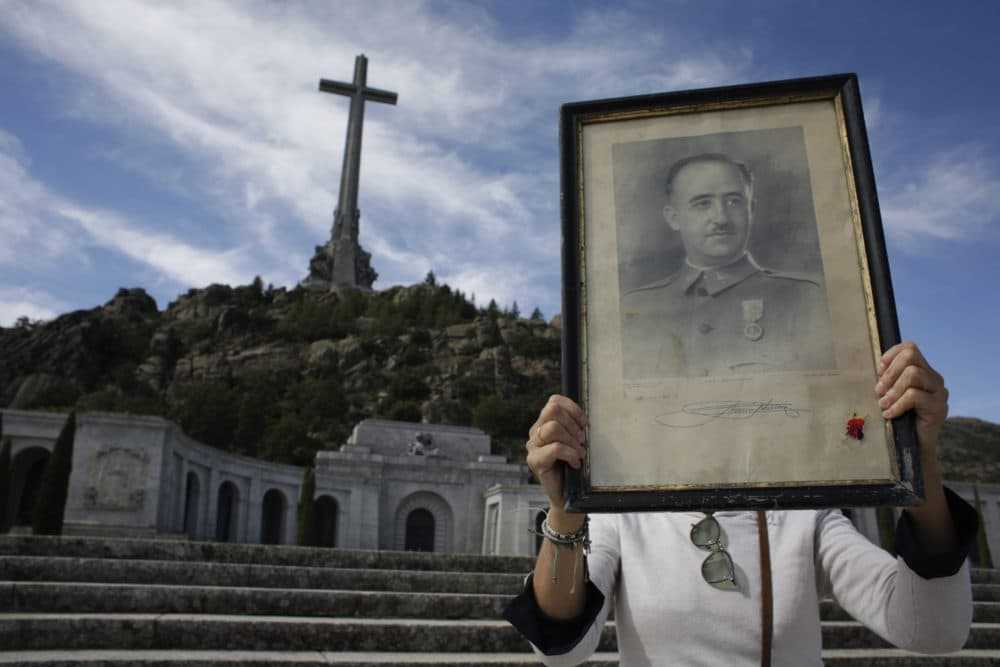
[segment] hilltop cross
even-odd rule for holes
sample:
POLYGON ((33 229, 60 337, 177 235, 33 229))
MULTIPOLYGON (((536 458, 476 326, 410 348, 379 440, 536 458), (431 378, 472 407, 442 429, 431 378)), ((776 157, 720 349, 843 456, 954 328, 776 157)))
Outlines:
POLYGON ((358 198, 363 119, 366 100, 395 105, 398 93, 367 87, 367 59, 363 54, 356 57, 353 82, 349 83, 320 79, 319 91, 343 95, 351 99, 338 202, 335 212, 330 241, 324 246, 318 246, 310 265, 310 276, 303 282, 310 286, 332 288, 344 286, 370 289, 377 275, 370 265, 370 254, 361 249, 359 242, 359 219, 358 198))

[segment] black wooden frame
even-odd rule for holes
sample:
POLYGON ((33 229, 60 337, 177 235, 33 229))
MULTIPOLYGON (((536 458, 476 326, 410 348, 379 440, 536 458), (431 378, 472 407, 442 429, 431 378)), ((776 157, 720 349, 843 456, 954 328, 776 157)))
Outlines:
MULTIPOLYGON (((583 277, 580 273, 582 245, 579 236, 583 184, 580 179, 581 127, 588 122, 604 122, 611 114, 626 119, 632 114, 670 113, 772 105, 830 98, 839 104, 845 126, 880 343, 884 352, 901 340, 857 77, 854 73, 563 104, 560 116, 562 258, 562 384, 564 394, 580 403, 581 383, 581 333, 583 277)), ((909 505, 922 503, 923 481, 913 415, 909 413, 892 421, 898 478, 892 482, 826 485, 721 486, 713 489, 602 491, 591 488, 589 459, 579 471, 564 465, 567 510, 580 512, 671 511, 714 509, 758 509, 909 505)))

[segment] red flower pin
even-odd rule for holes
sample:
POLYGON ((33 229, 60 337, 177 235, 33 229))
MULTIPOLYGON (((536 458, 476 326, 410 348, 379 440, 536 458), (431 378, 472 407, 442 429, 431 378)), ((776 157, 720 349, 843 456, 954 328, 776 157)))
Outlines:
POLYGON ((858 440, 862 440, 864 436, 864 428, 865 420, 863 417, 859 417, 855 414, 847 421, 846 434, 851 437, 858 440))

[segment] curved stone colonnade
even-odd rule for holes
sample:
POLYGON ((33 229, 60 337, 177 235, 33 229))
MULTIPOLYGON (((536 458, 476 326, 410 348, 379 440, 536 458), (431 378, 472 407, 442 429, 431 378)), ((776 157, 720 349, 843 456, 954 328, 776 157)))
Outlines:
MULTIPOLYGON (((277 464, 220 451, 189 438, 173 423, 159 417, 83 412, 78 417, 64 533, 121 536, 173 536, 191 539, 258 543, 295 544, 297 504, 304 471, 301 467, 277 464)), ((519 486, 526 476, 525 468, 489 454, 489 437, 477 429, 367 419, 357 426, 347 444, 338 451, 322 451, 317 454, 315 507, 320 545, 350 548, 472 552, 483 551, 484 503, 488 489, 519 486)), ((12 485, 6 501, 16 517, 15 530, 27 530, 40 479, 66 415, 34 411, 4 410, 4 434, 12 439, 12 485)), ((516 553, 492 540, 488 553, 516 553)), ((516 552, 535 550, 526 544, 516 552)))

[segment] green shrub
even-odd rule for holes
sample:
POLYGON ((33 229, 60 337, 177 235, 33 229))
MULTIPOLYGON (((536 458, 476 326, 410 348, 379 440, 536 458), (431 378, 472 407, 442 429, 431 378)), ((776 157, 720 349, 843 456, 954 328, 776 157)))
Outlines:
POLYGON ((262 440, 262 457, 271 461, 296 465, 307 465, 312 462, 316 451, 322 448, 322 443, 310 437, 305 423, 300 416, 289 410, 283 413, 278 420, 269 424, 262 440))
POLYGON ((895 532, 896 520, 892 507, 876 507, 876 516, 881 547, 890 553, 895 554, 895 532))
POLYGON ((10 438, 2 438, 2 413, 0 413, 0 439, 2 439, 2 445, 0 445, 0 533, 8 531, 13 517, 9 516, 9 509, 11 498, 11 481, 12 477, 11 464, 11 454, 12 444, 10 438))
POLYGON ((205 303, 210 306, 214 306, 229 303, 233 296, 233 290, 230 286, 221 284, 210 284, 205 290, 205 303))
POLYGON ((416 422, 418 423, 422 421, 421 403, 415 401, 402 401, 391 403, 386 415, 390 419, 399 421, 416 422))
POLYGON ((530 330, 519 327, 515 333, 509 338, 509 345, 513 354, 530 359, 559 359, 561 352, 561 342, 559 338, 550 338, 533 335, 530 330))
POLYGON ((317 531, 315 509, 315 474, 313 466, 308 466, 305 470, 297 507, 297 544, 301 546, 315 546, 317 542, 317 531))
POLYGON ((178 422, 186 434, 203 443, 222 449, 230 449, 239 420, 239 398, 227 383, 216 381, 209 381, 183 385, 177 388, 170 416, 178 422))
POLYGON ((529 429, 536 419, 538 410, 536 408, 540 399, 536 398, 512 398, 506 400, 494 395, 482 397, 472 412, 472 424, 496 438, 508 438, 525 439, 529 429))
POLYGON ((414 372, 404 370, 394 375, 390 381, 388 389, 390 394, 394 399, 401 400, 422 401, 428 398, 430 394, 430 388, 421 376, 414 372))
POLYGON ((311 342, 322 339, 334 339, 341 338, 355 331, 355 317, 346 318, 341 315, 338 306, 312 299, 303 299, 293 305, 277 328, 279 336, 284 339, 311 342))
POLYGON ((976 539, 976 556, 977 566, 981 568, 988 568, 992 569, 993 565, 986 532, 984 525, 982 505, 978 489, 978 485, 974 485, 974 502, 976 511, 980 517, 976 539))
POLYGON ((45 409, 52 410, 57 410, 61 408, 70 408, 75 405, 80 396, 80 391, 71 381, 64 381, 58 385, 46 387, 43 391, 39 392, 31 402, 23 406, 26 409, 41 410, 45 409))

